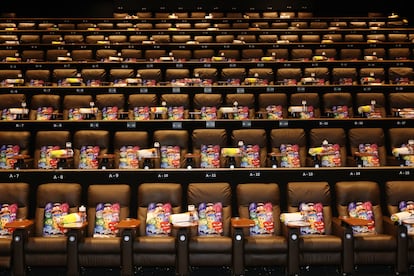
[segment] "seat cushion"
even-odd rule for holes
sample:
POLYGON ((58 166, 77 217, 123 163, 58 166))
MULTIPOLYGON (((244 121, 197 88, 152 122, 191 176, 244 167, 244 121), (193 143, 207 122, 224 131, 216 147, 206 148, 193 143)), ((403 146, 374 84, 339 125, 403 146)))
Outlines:
POLYGON ((196 236, 191 239, 189 243, 189 251, 193 253, 199 252, 202 253, 208 253, 206 252, 216 253, 220 252, 221 253, 226 253, 231 252, 232 248, 232 240, 230 237, 224 236, 196 236))
POLYGON ((26 246, 26 252, 31 253, 37 252, 46 253, 50 252, 62 253, 66 252, 66 247, 67 240, 65 236, 61 236, 63 237, 34 237, 29 239, 29 241, 26 246))
POLYGON ((137 242, 134 243, 134 251, 137 252, 142 252, 153 253, 160 252, 165 253, 170 252, 174 253, 176 247, 175 242, 175 238, 171 236, 142 236, 137 238, 137 242))
POLYGON ((369 234, 365 235, 356 236, 354 240, 355 240, 354 246, 355 250, 362 251, 391 251, 395 249, 396 247, 396 242, 395 238, 389 235, 380 234, 376 234, 372 235, 369 234))
POLYGON ((94 253, 105 252, 105 254, 114 253, 120 253, 120 238, 116 237, 112 238, 97 238, 87 237, 89 238, 85 238, 84 242, 79 244, 79 252, 82 253, 94 253))
POLYGON ((283 252, 287 250, 287 245, 286 240, 284 237, 280 236, 250 236, 245 238, 245 253, 263 254, 268 253, 283 252))
POLYGON ((330 235, 308 235, 306 236, 302 236, 300 240, 300 250, 307 251, 324 252, 328 251, 337 252, 342 250, 342 245, 341 238, 336 236, 330 235))
POLYGON ((10 255, 11 251, 11 243, 12 239, 10 238, 1 238, 0 241, 0 256, 7 255, 5 256, 10 255))

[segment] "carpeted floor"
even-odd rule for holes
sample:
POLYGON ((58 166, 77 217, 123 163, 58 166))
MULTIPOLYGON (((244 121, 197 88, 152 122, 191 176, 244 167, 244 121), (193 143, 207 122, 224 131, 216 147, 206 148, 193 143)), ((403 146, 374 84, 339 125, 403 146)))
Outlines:
MULTIPOLYGON (((360 266, 352 276, 391 276, 395 275, 392 267, 386 266, 360 266)), ((337 267, 327 267, 318 267, 302 268, 300 275, 303 276, 324 276, 343 275, 337 271, 337 267)), ((191 271, 190 276, 231 276, 231 271, 225 268, 193 268, 191 271)), ((284 269, 279 267, 274 268, 263 268, 247 269, 245 276, 255 276, 278 275, 285 275, 284 269)), ((66 273, 64 269, 54 268, 33 268, 29 271, 28 276, 36 276, 40 275, 45 276, 66 276, 66 273)), ((175 274, 173 269, 169 269, 159 268, 161 269, 145 268, 137 271, 136 275, 149 276, 174 276, 175 274)), ((93 276, 109 276, 120 275, 120 271, 117 269, 86 269, 82 271, 82 275, 93 276)), ((414 275, 414 267, 411 267, 409 271, 406 275, 414 275)), ((9 275, 6 271, 0 274, 1 275, 9 275)))

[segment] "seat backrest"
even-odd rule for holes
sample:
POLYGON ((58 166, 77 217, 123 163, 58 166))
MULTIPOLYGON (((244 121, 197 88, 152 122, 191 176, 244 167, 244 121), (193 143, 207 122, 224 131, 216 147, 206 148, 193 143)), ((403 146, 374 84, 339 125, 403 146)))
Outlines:
POLYGON ((351 93, 345 92, 335 92, 331 93, 323 93, 322 100, 324 104, 324 112, 328 117, 339 118, 352 118, 354 114, 353 107, 353 102, 351 93))
POLYGON ((304 67, 303 76, 305 78, 312 78, 318 84, 329 84, 330 80, 330 76, 329 69, 326 67, 310 68, 306 67, 305 69, 304 67))
POLYGON ((384 83, 385 81, 385 72, 384 68, 361 68, 359 71, 359 76, 361 80, 361 84, 370 84, 371 82, 374 83, 384 83))
POLYGON ((307 61, 312 59, 313 53, 312 49, 291 49, 291 57, 290 59, 294 61, 307 61))
POLYGON ((53 117, 49 117, 53 114, 49 113, 51 112, 57 115, 61 112, 60 107, 60 95, 38 94, 37 95, 33 95, 30 102, 29 119, 32 120, 44 120, 53 117), (45 109, 50 109, 48 108, 52 108, 52 110, 45 112, 44 113, 45 109))
MULTIPOLYGON (((139 232, 140 236, 146 236, 146 224, 147 218, 148 208, 150 204, 164 203, 170 203, 172 208, 172 213, 175 214, 184 211, 182 205, 183 200, 182 189, 181 184, 175 183, 143 183, 138 186, 137 206, 138 204, 137 213, 137 217, 141 222, 139 228, 139 232)), ((175 231, 172 231, 173 236, 175 231)))
POLYGON ((236 159, 236 166, 251 167, 265 167, 267 158, 267 137, 265 129, 236 129, 232 131, 231 140, 231 147, 238 147, 240 140, 246 148, 246 157, 242 157, 241 160, 236 159), (258 160, 256 160, 261 162, 256 165, 254 149, 251 153, 249 153, 249 147, 253 147, 257 145, 259 147, 258 154, 259 152, 258 160), (253 157, 247 157, 251 154, 253 157))
POLYGON ((288 49, 281 48, 283 49, 268 49, 266 52, 266 56, 271 56, 278 60, 284 61, 289 59, 289 53, 288 49))
POLYGON ((128 98, 128 107, 129 119, 133 120, 144 119, 152 119, 155 117, 154 113, 150 112, 150 108, 158 105, 158 99, 156 94, 131 94, 128 98), (143 108, 149 112, 140 115, 138 109, 143 108))
POLYGON ((223 57, 228 60, 233 60, 237 61, 240 60, 241 55, 240 50, 236 49, 220 49, 222 50, 218 50, 218 55, 223 57))
POLYGON ((403 128, 389 128, 388 130, 389 144, 389 149, 392 150, 392 149, 401 147, 402 145, 406 145, 410 142, 408 141, 414 139, 414 128, 409 127, 405 127, 403 128))
POLYGON ((40 35, 32 34, 22 34, 20 37, 20 43, 23 44, 36 44, 40 43, 41 39, 40 40, 40 35))
POLYGON ((232 43, 235 37, 233 37, 235 36, 231 34, 229 35, 216 35, 215 40, 216 43, 232 43))
MULTIPOLYGON (((238 212, 238 216, 242 218, 247 218, 251 219, 249 207, 251 203, 270 203, 272 206, 272 213, 273 217, 274 231, 273 235, 281 235, 281 230, 280 217, 281 211, 280 194, 279 185, 275 183, 239 183, 236 188, 236 196, 238 212)), ((246 229, 245 234, 249 233, 248 229, 246 229)))
POLYGON ((18 57, 19 53, 19 50, 15 49, 4 49, 0 50, 0 61, 6 61, 6 58, 11 57, 18 57))
POLYGON ((56 86, 56 84, 59 85, 59 83, 63 81, 67 78, 74 78, 80 76, 76 68, 54 68, 52 74, 52 81, 56 86))
POLYGON ((192 133, 192 151, 195 156, 194 161, 196 167, 210 168, 212 166, 225 167, 225 161, 220 152, 221 148, 226 147, 227 145, 227 133, 225 129, 195 129, 192 133), (213 149, 217 146, 219 151, 215 151, 210 155, 215 157, 208 157, 209 155, 208 153, 209 147, 213 149), (206 157, 213 159, 211 160, 205 161, 206 157), (218 163, 214 163, 214 161, 219 161, 218 163))
POLYGON ((261 80, 262 84, 267 84, 272 85, 274 82, 274 73, 272 69, 270 68, 250 68, 248 71, 248 75, 246 75, 250 78, 257 78, 261 80))
POLYGON ((366 48, 362 50, 364 51, 363 52, 364 56, 377 56, 375 57, 385 59, 387 56, 386 50, 383 48, 366 48))
POLYGON ((18 182, 13 183, 0 183, 0 204, 17 204, 18 209, 17 210, 16 219, 25 219, 29 218, 29 199, 30 187, 28 183, 18 182))
POLYGON ((2 94, 4 95, 0 95, 0 110, 3 111, 4 109, 15 108, 21 108, 23 102, 26 102, 26 96, 23 94, 2 94))
POLYGON ((414 197, 414 181, 407 180, 403 181, 393 180, 395 181, 387 181, 385 184, 385 198, 387 215, 391 216, 392 215, 402 211, 399 207, 400 203, 404 201, 412 201, 414 197))
POLYGON ((246 69, 244 68, 223 68, 221 71, 221 73, 220 80, 229 82, 227 81, 237 80, 241 82, 244 80, 247 74, 246 73, 246 69))
POLYGON ((97 168, 99 164, 89 164, 92 163, 97 162, 99 156, 108 153, 109 145, 109 140, 110 136, 108 131, 104 130, 79 130, 74 133, 73 138, 74 164, 74 168, 78 168, 82 167, 89 168, 97 168), (97 156, 90 158, 85 158, 85 160, 81 159, 84 155, 84 151, 88 152, 88 147, 93 147, 93 154, 97 156))
POLYGON ((273 118, 274 116, 278 116, 279 113, 283 118, 287 118, 288 117, 287 108, 287 95, 284 93, 262 93, 258 95, 258 106, 259 110, 257 111, 264 113, 264 111, 267 115, 268 116, 262 114, 262 118, 273 118), (277 107, 280 106, 282 110, 272 110, 271 107, 273 106, 277 107))
POLYGON ((135 75, 134 69, 120 68, 113 68, 109 70, 109 80, 110 82, 115 84, 120 81, 124 81, 128 78, 134 78, 136 74, 135 75))
POLYGON ((387 114, 386 107, 386 102, 385 97, 383 93, 378 93, 374 92, 372 93, 358 93, 357 92, 355 101, 357 110, 355 111, 355 115, 363 115, 358 111, 357 111, 359 107, 364 106, 371 105, 374 100, 375 104, 375 112, 377 112, 382 116, 380 117, 385 118, 387 114))
POLYGON ((121 56, 124 60, 133 59, 141 59, 142 57, 142 50, 138 49, 121 49, 121 56))
POLYGON ((131 187, 127 184, 92 184, 88 186, 87 195, 87 204, 88 232, 89 237, 93 236, 96 220, 96 213, 98 204, 112 204, 116 203, 119 204, 119 219, 120 221, 130 216, 131 194, 131 187))
MULTIPOLYGON (((286 129, 272 129, 270 133, 270 138, 269 136, 271 150, 277 154, 281 153, 281 145, 298 145, 299 163, 300 167, 306 167, 307 149, 307 140, 306 135, 304 129, 294 128, 288 128, 286 129)), ((280 164, 280 159, 279 162, 280 164)))
POLYGON ((66 149, 66 143, 71 141, 71 135, 69 131, 36 131, 35 142, 33 161, 34 168, 56 168, 58 167, 51 164, 47 164, 46 162, 53 162, 51 157, 50 160, 48 156, 41 156, 47 152, 47 147, 57 147, 54 149, 66 149), (40 162, 44 162, 41 165, 40 162), (40 160, 43 158, 45 160, 40 160))
POLYGON ((99 61, 104 61, 110 57, 116 57, 118 55, 118 51, 115 49, 97 49, 95 53, 96 60, 99 61))
POLYGON ((172 50, 171 51, 173 58, 181 61, 187 61, 191 59, 192 57, 192 51, 188 49, 174 49, 172 50))
MULTIPOLYGON (((147 35, 130 35, 129 38, 129 42, 132 43, 142 43, 143 41, 147 41, 149 39, 147 35)), ((152 28, 152 24, 150 23, 149 22, 150 27, 149 25, 150 30, 152 28)), ((141 29, 145 29, 145 25, 144 27, 141 27, 141 29)), ((145 24, 147 23, 143 23, 141 24, 145 24)))
POLYGON ((319 94, 317 93, 292 93, 290 97, 290 106, 303 106, 305 101, 306 102, 306 106, 310 107, 311 105, 313 108, 313 117, 315 118, 319 118, 321 114, 320 109, 320 103, 319 94))
POLYGON ((120 156, 128 152, 121 148, 133 147, 131 148, 137 147, 136 150, 148 148, 149 140, 148 133, 145 131, 115 131, 113 140, 114 154, 114 168, 141 168, 138 156, 136 158, 132 158, 128 161, 128 156, 120 156), (134 164, 131 162, 135 162, 138 161, 138 163, 134 164), (121 160, 122 157, 126 160, 121 160))
POLYGON ((357 82, 357 72, 356 68, 334 68, 331 70, 332 82, 334 84, 340 84, 355 85, 357 82))
POLYGON ((108 38, 109 41, 114 44, 122 43, 126 43, 128 41, 128 37, 125 35, 109 35, 108 38))
POLYGON ((393 60, 406 60, 411 58, 411 53, 410 48, 405 48, 389 48, 388 51, 388 59, 393 60))
POLYGON ((40 184, 37 188, 35 208, 34 231, 34 236, 42 236, 45 218, 45 209, 46 205, 50 203, 52 204, 59 203, 59 204, 66 203, 69 205, 68 213, 73 213, 78 212, 78 208, 81 204, 81 198, 82 188, 80 184, 76 183, 46 183, 44 184, 40 184))
POLYGON ((81 69, 81 75, 83 79, 83 80, 88 86, 88 82, 98 82, 101 84, 99 85, 104 85, 103 82, 104 84, 107 80, 106 70, 102 68, 85 68, 81 69))
POLYGON ((156 83, 158 83, 162 81, 162 74, 161 69, 138 69, 137 72, 137 76, 139 75, 142 79, 145 85, 146 80, 147 81, 154 81, 156 85, 156 83))
POLYGON ((58 61, 58 58, 65 57, 65 58, 69 56, 70 53, 69 50, 65 49, 48 49, 50 50, 46 50, 46 61, 50 61, 55 62, 53 61, 58 61))
POLYGON ((17 69, 2 69, 4 70, 0 70, 0 81, 3 81, 7 79, 21 79, 23 78, 23 74, 21 70, 17 69))
POLYGON ((23 50, 22 53, 22 60, 25 61, 44 61, 45 59, 45 52, 42 50, 23 50))
POLYGON ((222 214, 223 236, 230 236, 230 222, 232 215, 232 192, 230 184, 225 182, 214 182, 212 183, 189 183, 187 190, 187 204, 195 205, 197 209, 201 202, 206 204, 211 203, 222 203, 222 214))
POLYGON ((210 84, 214 84, 217 82, 218 78, 218 70, 215 68, 194 68, 193 73, 193 77, 198 78, 199 78, 203 81, 208 81, 212 83, 210 84))
POLYGON ((189 110, 190 102, 189 95, 187 94, 162 94, 159 101, 167 103, 166 104, 167 109, 166 115, 165 113, 167 119, 173 119, 171 120, 180 119, 188 119, 189 117, 189 110), (178 109, 176 110, 177 107, 182 108, 180 107, 184 108, 182 110, 178 109))
POLYGON ((100 120, 114 120, 118 119, 119 115, 124 111, 125 102, 125 98, 124 94, 100 94, 96 95, 96 106, 98 109, 98 114, 97 119, 100 120), (111 109, 111 112, 108 110, 111 109))
POLYGON ((158 167, 162 166, 167 168, 170 167, 184 167, 185 163, 185 156, 188 152, 189 140, 189 136, 187 130, 156 130, 153 134, 153 142, 159 142, 161 154, 160 155, 161 160, 155 160, 155 166, 158 167), (173 158, 174 160, 163 160, 164 153, 163 152, 163 147, 166 147, 164 151, 168 150, 168 147, 175 147, 177 146, 179 147, 177 152, 174 152, 180 156, 174 156, 173 158), (179 161, 179 164, 175 164, 174 161, 179 161), (161 164, 157 164, 158 161, 161 164), (174 164, 169 164, 170 162, 174 164))
POLYGON ((360 60, 362 57, 362 53, 361 49, 340 49, 339 58, 342 60, 360 60))
POLYGON ((386 149, 384 137, 384 133, 382 128, 351 128, 348 132, 348 139, 351 155, 354 156, 355 152, 360 152, 360 146, 369 145, 376 145, 377 147, 379 163, 379 166, 384 166, 386 163, 386 149))
POLYGON ((31 136, 30 132, 26 131, 1 131, 0 134, 0 147, 10 145, 15 146, 19 146, 19 154, 23 154, 28 155, 30 152, 30 146, 31 136))
POLYGON ((372 205, 372 210, 375 223, 375 228, 376 232, 380 234, 384 232, 383 225, 382 216, 383 218, 381 203, 380 190, 377 182, 370 181, 340 181, 335 183, 336 207, 338 216, 349 216, 348 207, 350 203, 365 202, 370 202, 372 205))
POLYGON ((310 130, 309 135, 309 147, 320 147, 323 145, 323 141, 326 140, 329 144, 334 145, 336 144, 339 145, 340 166, 347 166, 347 142, 345 130, 341 128, 315 128, 310 130))
POLYGON ((194 118, 197 119, 204 119, 208 120, 216 118, 217 119, 221 119, 222 117, 222 113, 220 112, 220 108, 222 104, 222 95, 220 94, 209 94, 199 93, 194 95, 193 102, 193 106, 195 114, 194 113, 194 118), (214 111, 213 107, 215 108, 215 113, 214 111), (196 113, 200 111, 200 114, 196 113))
POLYGON ((173 82, 179 80, 183 80, 190 77, 190 73, 189 69, 175 68, 167 68, 165 71, 165 76, 164 80, 167 82, 173 82))
POLYGON ((46 44, 50 44, 57 41, 63 41, 63 36, 59 34, 43 34, 41 38, 41 43, 46 44))
POLYGON ((322 214, 323 212, 323 219, 325 231, 326 235, 332 234, 332 220, 333 214, 331 206, 331 194, 330 187, 328 182, 320 181, 322 182, 288 182, 287 187, 287 212, 299 212, 300 204, 304 203, 307 204, 311 203, 315 204, 317 203, 321 203, 323 207, 322 214))
POLYGON ((388 72, 388 79, 390 84, 405 84, 412 83, 414 79, 414 69, 410 67, 389 67, 388 72))
POLYGON ((299 83, 302 77, 302 72, 301 68, 281 68, 277 70, 276 77, 276 82, 277 84, 286 85, 295 85, 299 83))
MULTIPOLYGON (((225 105, 228 106, 234 106, 236 102, 239 109, 239 117, 245 116, 247 115, 247 119, 253 119, 255 116, 255 99, 254 94, 247 93, 243 94, 232 94, 230 93, 226 95, 225 100, 225 105), (240 108, 244 108, 245 107, 249 108, 248 109, 248 114, 245 114, 245 110, 240 111, 240 108)), ((229 118, 234 118, 234 115, 235 114, 231 114, 232 117, 229 118)))
POLYGON ((260 60, 264 55, 264 53, 263 49, 242 49, 241 52, 241 59, 244 60, 260 60))
POLYGON ((389 93, 388 98, 388 102, 390 109, 390 114, 394 116, 398 116, 400 115, 396 114, 396 110, 406 108, 410 108, 414 107, 414 95, 413 93, 405 92, 398 92, 396 93, 389 93))
POLYGON ((73 61, 95 61, 95 59, 93 51, 90 49, 74 49, 73 51, 72 49, 71 56, 73 61))
POLYGON ((64 39, 65 43, 68 43, 79 44, 84 42, 84 36, 80 34, 79 35, 73 34, 69 35, 64 35, 64 39))
POLYGON ((258 42, 261 43, 276 43, 278 38, 276 34, 272 35, 274 34, 259 34, 258 37, 258 42))
POLYGON ((63 100, 62 115, 64 120, 69 120, 70 115, 70 111, 71 109, 84 108, 90 107, 90 103, 94 101, 92 95, 65 95, 63 100))
POLYGON ((27 69, 25 73, 25 79, 26 85, 34 86, 41 85, 50 85, 51 78, 51 74, 49 70, 47 69, 27 69))
POLYGON ((303 42, 307 42, 318 43, 320 42, 320 38, 321 39, 319 34, 303 34, 301 37, 301 41, 303 42))

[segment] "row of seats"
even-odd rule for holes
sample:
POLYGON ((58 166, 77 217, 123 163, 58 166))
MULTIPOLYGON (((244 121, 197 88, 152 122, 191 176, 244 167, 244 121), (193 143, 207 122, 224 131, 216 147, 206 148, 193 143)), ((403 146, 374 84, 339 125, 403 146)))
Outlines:
POLYGON ((0 95, 0 108, 1 120, 35 120, 40 121, 61 119, 74 121, 83 120, 106 120, 110 121, 126 119, 140 121, 159 119, 166 119, 176 121, 190 119, 204 120, 229 119, 240 120, 269 119, 276 120, 293 118, 298 119, 329 118, 341 119, 360 118, 382 119, 387 118, 404 118, 409 119, 413 117, 414 99, 414 92, 399 92, 389 93, 386 98, 383 93, 369 92, 358 93, 354 96, 347 92, 330 92, 322 94, 308 92, 288 94, 282 93, 261 93, 256 95, 249 93, 206 94, 202 93, 192 96, 188 94, 166 93, 158 94, 131 94, 127 96, 122 94, 72 95, 46 95, 4 94, 0 95))
POLYGON ((274 68, 247 68, 235 67, 213 68, 197 67, 193 69, 189 68, 148 68, 144 69, 124 68, 95 68, 86 66, 80 69, 74 68, 36 69, 6 69, 0 70, 0 86, 7 87, 30 86, 92 86, 96 87, 103 86, 156 86, 160 85, 193 86, 230 85, 234 86, 245 85, 281 85, 285 86, 300 85, 382 85, 386 84, 399 85, 408 85, 414 83, 414 68, 407 66, 382 68, 364 67, 360 68, 350 67, 346 68, 340 67, 274 68))
POLYGON ((69 275, 77 275, 83 270, 93 267, 121 268, 121 275, 131 275, 136 267, 144 268, 157 266, 175 269, 176 275, 188 275, 191 269, 202 267, 227 267, 230 275, 245 275, 246 269, 264 267, 283 267, 288 275, 298 275, 302 266, 326 265, 335 266, 344 274, 355 273, 355 266, 372 265, 391 265, 397 273, 406 273, 413 262, 413 250, 408 245, 412 240, 409 224, 395 225, 391 217, 407 208, 406 214, 411 211, 414 193, 412 181, 387 181, 383 187, 372 181, 339 181, 330 186, 328 182, 290 182, 283 188, 276 183, 240 183, 233 189, 227 182, 189 183, 186 189, 179 183, 141 183, 135 192, 129 184, 90 184, 83 193, 81 185, 74 183, 44 183, 37 187, 35 201, 29 202, 29 183, 0 183, 2 209, 18 209, 16 218, 21 220, 8 224, 20 226, 14 230, 13 239, 0 239, 3 248, 1 265, 9 268, 16 275, 23 275, 28 268, 51 265, 66 268, 69 275), (82 223, 74 227, 59 224, 65 214, 77 212, 81 204, 85 204, 88 224, 82 223), (174 214, 188 214, 183 202, 195 206, 199 218, 195 223, 179 224, 177 220, 170 223, 169 218, 174 214), (305 219, 294 222, 288 220, 288 211, 291 215, 301 213, 305 219), (136 193, 136 204, 131 202, 131 192, 136 193), (32 218, 28 216, 31 207, 36 215, 32 218), (383 191, 385 195, 384 200, 380 199, 383 191), (33 224, 33 230, 26 231, 33 224), (404 201, 408 206, 399 204, 404 201), (283 194, 286 200, 282 203, 283 194), (82 200, 84 192, 86 200, 82 200), (106 223, 102 224, 102 216, 106 223))
POLYGON ((272 167, 276 168, 315 167, 350 167, 414 166, 414 128, 390 128, 386 132, 381 128, 352 128, 348 130, 341 128, 313 128, 308 131, 298 128, 272 129, 267 133, 265 129, 234 129, 230 131, 223 129, 195 129, 191 132, 186 130, 122 131, 117 131, 112 134, 107 130, 78 130, 73 133, 66 131, 38 131, 32 134, 27 131, 0 131, 1 159, 1 169, 32 168, 48 169, 65 168, 85 169, 112 168, 119 169, 164 168, 168 169, 192 167, 210 169, 225 167, 259 168, 272 167))
MULTIPOLYGON (((173 27, 152 29, 151 27, 138 26, 136 30, 148 30, 142 34, 128 33, 120 33, 120 31, 94 31, 94 34, 78 32, 77 34, 72 32, 59 34, 54 31, 53 34, 39 34, 35 33, 23 34, 0 34, 0 43, 8 45, 22 44, 52 44, 56 45, 71 44, 122 44, 135 43, 149 44, 152 43, 186 43, 190 44, 201 43, 277 43, 281 44, 292 43, 319 43, 329 44, 342 42, 368 44, 389 42, 400 43, 407 43, 412 41, 414 37, 411 29, 402 31, 399 33, 389 33, 386 31, 376 31, 371 33, 362 31, 355 33, 319 31, 314 31, 310 34, 299 32, 292 30, 286 31, 285 28, 276 28, 251 31, 247 32, 242 29, 232 29, 228 31, 215 33, 213 31, 219 31, 218 27, 210 33, 205 35, 207 28, 191 29, 187 31, 181 27, 181 34, 159 34, 159 30, 167 30, 173 27), (157 32, 154 35, 151 31, 157 32)), ((163 27, 167 23, 162 23, 163 27)))
POLYGON ((239 49, 235 48, 231 49, 214 48, 202 49, 183 49, 178 46, 166 49, 119 49, 115 48, 95 49, 67 49, 63 48, 59 49, 18 49, 0 50, 0 60, 3 62, 15 63, 20 61, 27 62, 69 62, 73 61, 92 62, 111 62, 115 63, 124 62, 167 61, 178 61, 182 62, 189 61, 209 62, 230 61, 261 61, 265 62, 284 61, 300 61, 304 62, 309 61, 317 62, 338 61, 363 61, 370 62, 395 61, 395 60, 403 62, 410 61, 413 55, 410 47, 368 48, 363 49, 342 47, 316 48, 299 49, 295 48, 272 48, 258 47, 247 49, 239 49))

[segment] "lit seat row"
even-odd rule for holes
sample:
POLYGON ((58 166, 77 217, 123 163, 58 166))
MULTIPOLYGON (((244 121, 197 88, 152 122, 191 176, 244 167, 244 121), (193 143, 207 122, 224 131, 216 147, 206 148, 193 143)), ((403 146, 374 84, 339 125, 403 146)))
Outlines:
POLYGON ((69 168, 76 169, 98 169, 102 168, 123 169, 150 169, 155 168, 168 169, 191 168, 213 169, 222 168, 249 168, 253 169, 266 168, 335 167, 349 167, 414 166, 414 128, 391 128, 387 130, 380 128, 361 128, 346 129, 340 128, 314 128, 307 131, 299 128, 281 129, 273 129, 268 133, 263 129, 195 129, 191 132, 186 130, 118 131, 111 134, 108 130, 78 130, 73 133, 66 131, 38 131, 33 135, 28 131, 0 131, 1 156, 0 165, 1 169, 26 169, 30 168, 47 169, 69 168))
POLYGON ((210 121, 223 119, 238 120, 250 120, 259 119, 280 120, 292 118, 299 119, 321 119, 328 118, 344 120, 366 118, 373 119, 400 118, 409 119, 413 118, 414 99, 414 92, 399 92, 389 93, 386 97, 383 93, 371 92, 363 92, 353 95, 348 92, 329 92, 321 94, 310 92, 297 92, 292 94, 280 93, 261 93, 256 95, 251 93, 227 93, 223 95, 214 93, 202 93, 191 95, 183 93, 139 94, 126 95, 122 94, 72 95, 46 95, 4 94, 0 95, 1 121, 26 120, 40 121, 57 120, 68 120, 72 121, 93 120, 115 121, 120 120, 146 121, 159 119, 175 121, 192 119, 210 121))
POLYGON ((9 218, 1 244, 5 246, 3 265, 15 274, 24 274, 29 268, 51 265, 44 258, 52 260, 55 267, 66 268, 69 275, 77 275, 93 267, 120 268, 122 275, 131 275, 136 268, 161 267, 172 269, 179 275, 189 275, 190 271, 202 267, 225 267, 229 275, 244 275, 247 269, 261 268, 280 269, 288 275, 299 274, 301 266, 327 265, 336 267, 343 273, 353 273, 356 265, 389 265, 399 273, 407 272, 411 262, 412 251, 408 245, 413 236, 407 234, 408 222, 395 225, 391 218, 409 212, 414 194, 412 181, 388 181, 382 186, 373 181, 337 181, 331 185, 326 181, 309 182, 290 182, 283 186, 277 183, 241 182, 232 189, 229 183, 223 182, 193 183, 156 183, 144 182, 139 185, 119 184, 96 184, 92 182, 86 188, 76 183, 43 183, 36 187, 35 204, 29 201, 30 186, 26 183, 0 183, 0 200, 12 203, 1 206, 18 219, 9 218), (80 219, 78 209, 88 214, 84 221, 80 219), (10 239, 9 227, 17 227, 10 239), (189 219, 190 214, 198 214, 195 221, 189 219), (294 216, 298 217, 296 221, 288 220, 294 216), (381 199, 382 191, 386 197, 381 199), (33 230, 28 230, 33 224, 33 230))
POLYGON ((43 87, 48 86, 78 87, 83 86, 97 87, 104 86, 120 87, 133 86, 164 86, 169 85, 177 87, 225 85, 234 86, 246 85, 257 86, 279 85, 283 86, 312 85, 343 85, 347 86, 358 85, 380 86, 385 84, 398 85, 409 85, 414 83, 414 68, 407 66, 391 66, 387 68, 373 67, 364 67, 360 68, 352 67, 345 68, 339 67, 319 67, 296 68, 292 67, 276 68, 269 67, 265 68, 224 67, 220 69, 208 67, 182 68, 147 68, 143 69, 125 68, 95 68, 86 66, 79 69, 75 68, 35 69, 6 69, 0 70, 0 86, 9 88, 23 86, 43 87))

